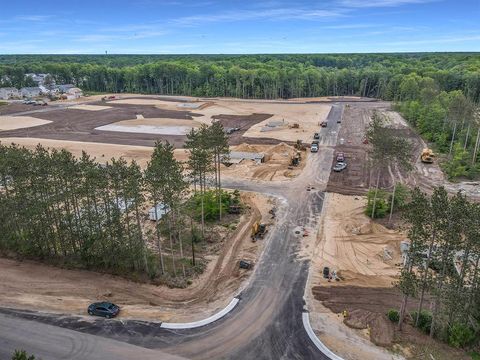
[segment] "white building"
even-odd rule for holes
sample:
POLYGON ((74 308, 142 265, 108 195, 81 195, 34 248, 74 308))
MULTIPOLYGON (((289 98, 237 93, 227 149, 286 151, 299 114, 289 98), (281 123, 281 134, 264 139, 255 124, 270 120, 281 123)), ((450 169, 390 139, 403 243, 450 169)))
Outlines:
POLYGON ((162 217, 168 213, 170 211, 169 210, 168 206, 162 203, 158 203, 156 206, 152 207, 149 211, 149 219, 153 221, 156 221, 162 219, 162 217))
POLYGON ((69 89, 68 89, 65 94, 66 94, 68 100, 76 99, 81 97, 83 94, 82 90, 78 88, 74 87, 69 89))
POLYGON ((38 87, 25 87, 20 89, 20 95, 25 98, 36 97, 40 96, 42 92, 40 88, 38 87))
POLYGON ((13 98, 19 97, 20 96, 19 92, 16 88, 6 87, 4 88, 0 88, 0 99, 7 100, 13 98))
POLYGON ((55 87, 62 93, 67 93, 68 91, 69 90, 74 88, 76 87, 72 84, 62 84, 55 87))

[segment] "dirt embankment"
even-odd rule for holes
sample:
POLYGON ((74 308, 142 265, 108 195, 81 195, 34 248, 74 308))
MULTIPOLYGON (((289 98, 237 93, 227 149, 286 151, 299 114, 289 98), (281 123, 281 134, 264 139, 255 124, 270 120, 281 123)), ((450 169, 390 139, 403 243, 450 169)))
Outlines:
POLYGON ((216 254, 210 256, 210 261, 205 272, 186 289, 173 289, 163 286, 136 283, 114 276, 87 271, 61 269, 29 261, 17 261, 0 258, 0 306, 18 308, 22 308, 72 314, 84 314, 89 303, 102 300, 107 300, 118 304, 122 307, 121 317, 175 322, 176 321, 194 321, 206 318, 225 306, 238 291, 244 281, 248 278, 250 271, 239 269, 238 263, 241 258, 255 262, 264 246, 262 240, 252 244, 250 237, 252 223, 257 220, 268 222, 270 218, 268 212, 273 206, 268 198, 255 194, 246 194, 244 198, 250 209, 242 218, 234 234, 226 240, 216 254))

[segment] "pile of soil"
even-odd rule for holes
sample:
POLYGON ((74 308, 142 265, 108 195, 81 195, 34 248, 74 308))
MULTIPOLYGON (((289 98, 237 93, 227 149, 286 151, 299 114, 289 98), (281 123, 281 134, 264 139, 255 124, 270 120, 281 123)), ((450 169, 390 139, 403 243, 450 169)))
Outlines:
POLYGON ((344 319, 344 323, 351 328, 360 329, 369 329, 370 339, 373 343, 379 346, 389 346, 393 344, 395 332, 394 329, 394 325, 386 316, 382 314, 359 309, 355 309, 344 319))

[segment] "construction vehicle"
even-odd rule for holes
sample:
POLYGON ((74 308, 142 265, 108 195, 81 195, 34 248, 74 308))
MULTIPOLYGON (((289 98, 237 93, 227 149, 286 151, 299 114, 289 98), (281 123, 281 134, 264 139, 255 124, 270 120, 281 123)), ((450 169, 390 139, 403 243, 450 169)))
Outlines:
POLYGON ((307 150, 306 149, 306 148, 303 144, 302 140, 298 139, 300 140, 297 140, 295 146, 294 146, 296 150, 303 151, 307 150))
POLYGON ((427 163, 429 164, 433 163, 433 157, 435 156, 432 150, 428 148, 424 148, 421 155, 421 160, 423 163, 427 163))
POLYGON ((300 151, 297 151, 295 155, 292 156, 291 161, 291 166, 298 166, 300 163, 301 158, 301 154, 300 151))
POLYGON ((254 242, 259 239, 263 239, 266 233, 267 233, 267 229, 266 224, 255 222, 252 227, 252 231, 251 238, 253 242, 254 242))

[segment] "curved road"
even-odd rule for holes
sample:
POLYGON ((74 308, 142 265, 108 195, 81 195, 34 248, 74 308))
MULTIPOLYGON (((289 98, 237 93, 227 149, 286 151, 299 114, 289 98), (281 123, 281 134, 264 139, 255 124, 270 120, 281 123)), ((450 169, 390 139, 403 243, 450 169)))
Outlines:
POLYGON ((309 339, 302 322, 302 314, 304 310, 303 298, 308 272, 308 261, 300 259, 297 255, 301 247, 302 237, 294 233, 299 226, 313 228, 323 206, 324 190, 327 184, 339 127, 336 120, 341 118, 344 104, 335 103, 328 117, 328 127, 321 130, 320 151, 309 156, 305 169, 299 177, 289 183, 230 181, 223 184, 228 187, 271 194, 283 200, 277 212, 277 223, 264 241, 268 242, 247 286, 240 296, 241 300, 234 310, 220 320, 204 327, 188 330, 169 330, 160 328, 157 324, 131 320, 126 321, 97 319, 88 321, 82 318, 40 314, 33 312, 23 312, 0 309, 0 359, 8 359, 14 348, 22 348, 47 360, 54 359, 125 359, 129 358, 148 359, 154 356, 159 359, 179 358, 196 359, 327 359, 309 339), (309 185, 315 188, 307 192, 309 185))

